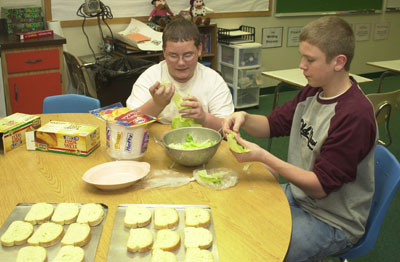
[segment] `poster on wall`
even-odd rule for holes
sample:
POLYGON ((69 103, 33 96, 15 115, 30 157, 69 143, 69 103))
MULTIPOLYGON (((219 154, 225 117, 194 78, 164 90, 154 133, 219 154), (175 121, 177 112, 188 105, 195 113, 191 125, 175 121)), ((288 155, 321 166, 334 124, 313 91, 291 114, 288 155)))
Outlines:
POLYGON ((288 27, 287 38, 287 47, 298 47, 299 45, 299 38, 302 28, 303 27, 288 27))
POLYGON ((389 33, 390 24, 389 22, 386 22, 382 23, 376 23, 375 25, 374 36, 374 40, 384 40, 388 39, 389 33))
POLYGON ((354 32, 356 41, 368 41, 370 38, 370 29, 371 27, 369 23, 359 23, 354 25, 354 32))
POLYGON ((262 47, 265 48, 269 48, 282 47, 282 41, 283 27, 272 27, 270 28, 263 28, 262 31, 262 47))

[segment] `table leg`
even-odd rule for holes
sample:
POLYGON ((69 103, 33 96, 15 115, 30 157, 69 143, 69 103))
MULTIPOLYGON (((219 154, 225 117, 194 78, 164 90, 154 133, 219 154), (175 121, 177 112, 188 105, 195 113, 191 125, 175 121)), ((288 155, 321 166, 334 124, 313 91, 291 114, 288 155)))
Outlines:
POLYGON ((279 90, 281 85, 283 85, 283 82, 280 82, 275 88, 274 93, 274 97, 273 101, 272 110, 274 110, 277 105, 279 97, 279 90))
POLYGON ((389 75, 397 75, 397 74, 391 71, 386 71, 382 73, 379 79, 378 88, 377 93, 380 93, 382 88, 382 84, 385 77, 389 75))
MULTIPOLYGON (((282 84, 283 86, 283 82, 280 82, 275 88, 274 93, 274 97, 273 101, 272 110, 274 110, 278 103, 279 97, 279 90, 281 86, 282 84)), ((268 151, 270 151, 272 146, 272 138, 269 138, 267 148, 268 151)))

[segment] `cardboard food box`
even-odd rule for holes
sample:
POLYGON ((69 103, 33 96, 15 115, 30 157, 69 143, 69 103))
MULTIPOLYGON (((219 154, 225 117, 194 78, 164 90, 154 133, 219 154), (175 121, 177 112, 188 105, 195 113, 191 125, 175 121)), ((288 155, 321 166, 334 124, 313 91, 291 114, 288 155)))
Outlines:
POLYGON ((4 154, 24 144, 25 144, 25 134, 27 131, 31 131, 40 127, 41 121, 39 116, 31 115, 20 113, 15 113, 11 115, 4 118, 0 119, 0 128, 1 142, 0 153, 4 154))
POLYGON ((93 152, 100 144, 100 130, 99 126, 78 123, 57 121, 51 121, 35 131, 35 144, 36 150, 84 156, 86 156, 93 152))

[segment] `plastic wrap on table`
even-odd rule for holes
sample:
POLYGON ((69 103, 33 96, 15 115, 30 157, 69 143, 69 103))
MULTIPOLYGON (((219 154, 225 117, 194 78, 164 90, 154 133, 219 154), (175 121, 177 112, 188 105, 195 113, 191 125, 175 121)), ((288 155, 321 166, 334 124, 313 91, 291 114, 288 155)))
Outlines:
POLYGON ((221 190, 229 188, 235 186, 237 183, 238 177, 237 173, 230 169, 224 168, 216 168, 212 169, 197 169, 193 171, 193 176, 199 184, 215 190, 221 190))
POLYGON ((135 189, 145 189, 169 187, 177 187, 182 186, 194 180, 194 178, 178 172, 171 170, 152 170, 147 176, 140 181, 134 185, 135 189))

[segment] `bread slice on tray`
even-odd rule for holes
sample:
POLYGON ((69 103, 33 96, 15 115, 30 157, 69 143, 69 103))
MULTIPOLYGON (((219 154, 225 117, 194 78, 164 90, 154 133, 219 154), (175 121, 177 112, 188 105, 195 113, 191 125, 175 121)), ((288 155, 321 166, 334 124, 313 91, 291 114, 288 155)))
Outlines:
POLYGON ((40 246, 47 247, 55 245, 61 238, 63 234, 64 230, 63 226, 59 224, 56 224, 52 222, 46 222, 39 226, 38 228, 28 240, 28 244, 34 246, 40 246))
POLYGON ((209 250, 197 248, 196 247, 194 248, 187 248, 186 250, 184 262, 214 262, 214 258, 212 254, 209 250))
POLYGON ((102 206, 100 204, 94 203, 88 203, 83 205, 82 205, 78 216, 76 222, 81 223, 87 223, 91 226, 96 226, 100 224, 102 222, 104 214, 104 210, 102 206))
POLYGON ((211 217, 209 212, 205 209, 200 207, 189 207, 185 208, 185 225, 189 227, 208 227, 211 221, 211 217))
POLYGON ((178 225, 179 221, 179 218, 177 210, 175 208, 162 206, 158 206, 154 208, 154 227, 157 229, 163 229, 172 228, 178 225))
POLYGON ((54 207, 52 204, 46 203, 37 203, 32 205, 30 209, 26 215, 24 220, 35 225, 36 224, 42 224, 45 222, 49 221, 49 220, 52 215, 54 211, 54 207))
POLYGON ((128 239, 127 246, 128 251, 133 252, 145 252, 151 249, 151 247, 153 243, 153 235, 151 231, 147 228, 133 228, 135 229, 130 229, 130 234, 128 239))
POLYGON ((33 226, 31 223, 18 220, 14 220, 9 226, 5 232, 1 237, 1 244, 4 246, 8 246, 21 245, 26 243, 28 238, 32 235, 33 231, 33 226))
POLYGON ((74 222, 75 222, 79 212, 79 205, 76 203, 59 203, 55 209, 55 210, 51 218, 51 221, 55 223, 63 225, 66 224, 70 224, 74 222))
POLYGON ((165 251, 174 251, 179 248, 180 242, 180 237, 179 233, 170 229, 162 229, 158 231, 157 230, 156 236, 155 243, 154 241, 153 249, 161 249, 165 251))
POLYGON ((89 225, 85 223, 74 223, 70 225, 69 226, 64 236, 61 241, 62 246, 63 245, 68 245, 77 246, 81 247, 86 245, 90 240, 91 236, 91 229, 89 225))
POLYGON ((18 250, 16 262, 28 262, 26 261, 33 262, 45 262, 47 259, 47 253, 46 249, 40 246, 25 246, 18 250))
POLYGON ((147 226, 150 222, 151 220, 152 214, 149 208, 144 206, 131 205, 127 207, 126 212, 124 219, 124 225, 129 228, 134 228, 147 226))
POLYGON ((210 247, 211 246, 213 241, 213 237, 211 233, 208 229, 200 227, 185 227, 184 230, 184 244, 186 248, 197 247, 202 249, 206 249, 210 247))
POLYGON ((173 253, 169 251, 165 251, 160 249, 154 249, 152 252, 151 262, 176 262, 178 261, 176 255, 173 253))
POLYGON ((83 262, 85 254, 83 249, 81 247, 71 246, 64 246, 62 247, 61 247, 56 256, 51 262, 83 262))

